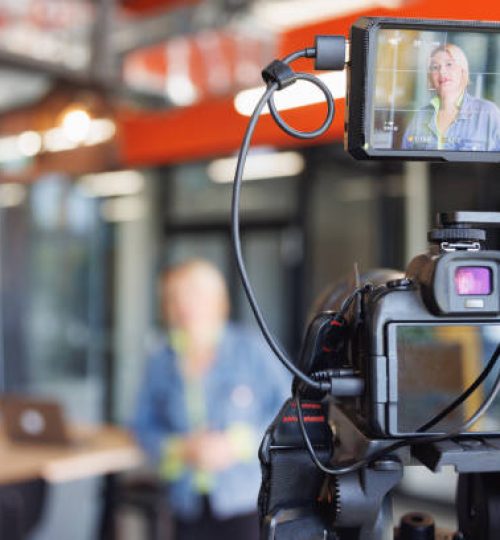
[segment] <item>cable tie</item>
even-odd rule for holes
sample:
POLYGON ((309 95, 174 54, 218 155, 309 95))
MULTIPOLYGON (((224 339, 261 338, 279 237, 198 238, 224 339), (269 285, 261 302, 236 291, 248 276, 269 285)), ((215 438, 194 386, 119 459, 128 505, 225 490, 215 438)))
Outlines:
POLYGON ((280 90, 296 82, 297 78, 296 73, 285 63, 279 60, 273 60, 262 72, 262 77, 267 86, 270 83, 277 83, 280 90))

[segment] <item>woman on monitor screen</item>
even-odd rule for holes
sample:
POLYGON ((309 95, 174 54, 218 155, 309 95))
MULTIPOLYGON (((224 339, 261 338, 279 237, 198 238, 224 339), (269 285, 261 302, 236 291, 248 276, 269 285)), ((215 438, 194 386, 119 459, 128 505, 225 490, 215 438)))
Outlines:
POLYGON ((493 102, 471 96, 467 91, 469 80, 469 69, 467 57, 459 47, 453 44, 438 46, 432 53, 429 60, 428 77, 434 95, 427 106, 417 111, 404 133, 401 149, 410 150, 482 151, 500 151, 500 110, 493 102))

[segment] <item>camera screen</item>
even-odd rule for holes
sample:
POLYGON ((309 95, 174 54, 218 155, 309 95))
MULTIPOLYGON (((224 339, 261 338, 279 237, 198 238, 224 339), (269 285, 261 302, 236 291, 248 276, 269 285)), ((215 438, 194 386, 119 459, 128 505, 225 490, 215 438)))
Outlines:
MULTIPOLYGON (((398 325, 396 333, 397 350, 398 418, 398 433, 413 433, 448 406, 474 382, 488 363, 500 341, 500 324, 438 326, 430 324, 424 324, 417 326, 398 325)), ((429 429, 429 432, 448 432, 459 428, 479 407, 491 389, 500 367, 500 359, 487 378, 471 395, 463 404, 459 406, 439 423, 429 429)), ((500 431, 500 398, 497 397, 487 413, 470 430, 481 432, 500 431)))
POLYGON ((470 266, 456 267, 454 280, 456 293, 461 296, 482 295, 489 295, 492 291, 492 273, 490 267, 470 266))
POLYGON ((460 152, 500 152, 500 35, 496 32, 476 31, 467 29, 452 31, 442 29, 428 30, 397 28, 380 28, 376 35, 376 46, 371 117, 370 147, 377 150, 460 152))

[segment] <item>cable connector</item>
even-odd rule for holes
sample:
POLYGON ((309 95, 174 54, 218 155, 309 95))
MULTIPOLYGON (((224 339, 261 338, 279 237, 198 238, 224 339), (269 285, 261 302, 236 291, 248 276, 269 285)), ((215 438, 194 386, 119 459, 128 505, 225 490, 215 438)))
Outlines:
POLYGON ((266 85, 276 82, 280 90, 296 82, 297 78, 296 74, 289 66, 289 65, 279 60, 273 60, 262 72, 262 77, 266 85))
POLYGON ((343 71, 346 61, 346 40, 344 36, 336 35, 319 35, 315 37, 316 60, 315 61, 315 69, 320 70, 328 70, 343 71))

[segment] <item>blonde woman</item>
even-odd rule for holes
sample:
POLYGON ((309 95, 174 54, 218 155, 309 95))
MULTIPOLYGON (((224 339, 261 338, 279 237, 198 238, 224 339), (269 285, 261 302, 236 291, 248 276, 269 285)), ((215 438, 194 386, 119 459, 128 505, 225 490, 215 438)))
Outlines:
POLYGON ((417 150, 485 151, 500 151, 500 110, 493 102, 473 97, 467 91, 469 80, 469 67, 467 57, 459 47, 453 44, 446 44, 435 49, 429 58, 428 78, 433 95, 428 105, 416 112, 404 134, 402 144, 402 149, 417 150))
POLYGON ((288 379, 260 338, 247 329, 228 321, 230 302, 226 284, 220 271, 207 261, 196 259, 169 268, 161 275, 162 311, 166 329, 166 340, 151 357, 141 386, 133 426, 137 438, 154 464, 165 485, 175 524, 174 540, 258 540, 257 496, 261 478, 257 449, 265 429, 288 392, 288 379))

